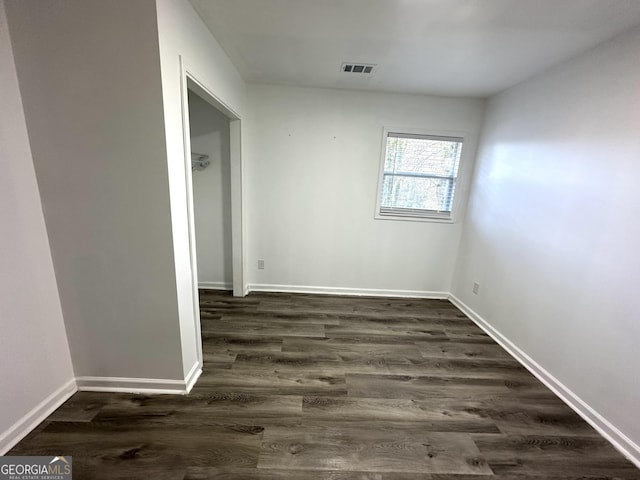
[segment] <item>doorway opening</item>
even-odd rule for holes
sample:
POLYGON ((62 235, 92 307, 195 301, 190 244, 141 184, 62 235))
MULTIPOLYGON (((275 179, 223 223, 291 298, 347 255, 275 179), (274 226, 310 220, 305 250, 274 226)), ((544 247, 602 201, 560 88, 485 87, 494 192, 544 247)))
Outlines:
POLYGON ((242 215, 241 122, 240 116, 221 101, 181 62, 182 72, 182 113, 188 224, 190 263, 193 289, 192 296, 198 361, 201 367, 203 363, 201 325, 199 302, 199 288, 212 288, 232 291, 234 296, 244 296, 243 225, 242 215))
POLYGON ((228 118, 191 90, 188 90, 189 120, 190 129, 192 186, 198 285, 199 289, 210 289, 233 290, 232 263, 230 151, 230 122, 228 118))

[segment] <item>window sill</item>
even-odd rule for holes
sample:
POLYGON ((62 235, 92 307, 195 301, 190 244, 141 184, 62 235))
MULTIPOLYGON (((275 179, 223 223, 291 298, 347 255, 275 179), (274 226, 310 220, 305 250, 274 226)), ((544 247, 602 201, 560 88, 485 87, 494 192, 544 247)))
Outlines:
POLYGON ((454 219, 450 217, 424 216, 412 216, 402 215, 384 214, 376 213, 374 216, 375 220, 382 220, 405 221, 423 222, 440 223, 451 224, 455 223, 454 219))

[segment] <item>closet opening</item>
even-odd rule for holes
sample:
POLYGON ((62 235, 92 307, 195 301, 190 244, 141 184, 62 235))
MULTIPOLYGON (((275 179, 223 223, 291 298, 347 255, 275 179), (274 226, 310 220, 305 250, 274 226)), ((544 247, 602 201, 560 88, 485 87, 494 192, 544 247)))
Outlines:
POLYGON ((184 151, 190 262, 193 289, 192 296, 199 361, 202 366, 202 344, 199 289, 231 290, 234 296, 244 296, 243 253, 241 144, 240 140, 241 118, 221 101, 182 65, 182 115, 184 139, 184 151))

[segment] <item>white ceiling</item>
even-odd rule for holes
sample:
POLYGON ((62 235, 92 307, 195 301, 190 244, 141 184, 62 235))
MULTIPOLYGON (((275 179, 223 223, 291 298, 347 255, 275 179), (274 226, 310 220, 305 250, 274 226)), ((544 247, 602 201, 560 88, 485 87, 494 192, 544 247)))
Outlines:
POLYGON ((190 0, 245 79, 251 82, 459 96, 487 96, 509 87, 606 40, 640 23, 640 0, 190 0), (378 64, 373 75, 363 76, 340 73, 340 64, 346 61, 378 64))

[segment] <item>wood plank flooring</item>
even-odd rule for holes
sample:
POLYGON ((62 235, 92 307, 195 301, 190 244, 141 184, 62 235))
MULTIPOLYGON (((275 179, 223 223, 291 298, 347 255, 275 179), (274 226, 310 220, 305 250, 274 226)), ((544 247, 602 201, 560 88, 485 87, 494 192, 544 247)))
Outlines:
POLYGON ((9 455, 73 455, 75 479, 121 479, 372 480, 498 480, 612 478, 640 479, 640 472, 448 301, 324 296, 295 294, 252 294, 245 298, 234 298, 225 292, 201 291, 204 373, 189 396, 77 393, 12 450, 9 455))

